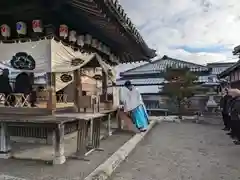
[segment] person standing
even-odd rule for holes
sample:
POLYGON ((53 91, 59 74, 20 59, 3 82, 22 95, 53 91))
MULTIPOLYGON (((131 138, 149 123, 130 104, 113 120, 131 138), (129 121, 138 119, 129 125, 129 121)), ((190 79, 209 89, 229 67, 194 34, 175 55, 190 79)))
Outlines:
POLYGON ((220 107, 222 112, 222 116, 225 128, 224 126, 223 130, 228 131, 230 130, 230 123, 231 119, 228 111, 229 107, 229 104, 232 98, 233 97, 229 95, 228 90, 229 89, 224 89, 224 94, 220 101, 220 107))
POLYGON ((125 115, 126 115, 131 118, 133 124, 142 132, 146 131, 148 126, 148 116, 145 109, 142 99, 141 95, 137 89, 132 85, 130 81, 126 81, 124 85, 127 90, 122 101, 123 101, 123 107, 125 115))
POLYGON ((239 145, 240 145, 240 98, 239 96, 235 96, 235 98, 234 96, 231 102, 230 108, 231 122, 231 129, 232 131, 231 136, 234 140, 234 144, 239 145))
POLYGON ((4 104, 5 106, 12 105, 12 97, 10 96, 12 92, 12 88, 10 84, 9 75, 9 70, 7 69, 3 69, 2 75, 0 75, 0 93, 3 93, 5 97, 5 102, 4 104))

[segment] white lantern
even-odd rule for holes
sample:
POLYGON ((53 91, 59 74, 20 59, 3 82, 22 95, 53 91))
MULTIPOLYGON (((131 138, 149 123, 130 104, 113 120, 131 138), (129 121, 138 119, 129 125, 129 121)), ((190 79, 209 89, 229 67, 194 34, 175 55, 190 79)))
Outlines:
POLYGON ((103 47, 102 49, 103 45, 101 42, 99 42, 97 48, 99 51, 103 52, 103 47))
POLYGON ((85 43, 88 45, 90 45, 92 41, 92 36, 88 34, 85 36, 85 43))
POLYGON ((10 37, 11 33, 10 28, 8 25, 4 24, 2 25, 1 26, 1 35, 4 37, 10 37))
POLYGON ((41 20, 33 20, 32 23, 32 28, 34 32, 38 33, 42 33, 43 31, 43 25, 41 20))
POLYGON ((117 63, 120 63, 120 59, 117 55, 116 58, 117 63))
POLYGON ((27 31, 27 28, 26 23, 25 23, 21 21, 19 22, 17 22, 16 25, 16 29, 18 34, 21 35, 26 35, 27 31))
POLYGON ((114 59, 113 54, 110 54, 109 58, 111 62, 112 61, 113 63, 113 57, 114 59))
POLYGON ((96 67, 95 70, 95 75, 103 76, 102 75, 102 68, 100 67, 96 67))
POLYGON ((106 45, 104 43, 102 46, 102 52, 106 53, 106 45))
POLYGON ((76 36, 77 35, 76 31, 73 30, 69 32, 69 41, 72 42, 76 42, 77 41, 76 36))
POLYGON ((68 26, 64 24, 62 24, 61 26, 60 24, 59 32, 59 36, 63 38, 66 38, 68 35, 68 26))
POLYGON ((98 40, 96 39, 92 39, 92 44, 91 42, 92 47, 97 48, 97 46, 98 40))
POLYGON ((110 55, 110 48, 108 47, 106 47, 106 54, 110 55))
POLYGON ((79 37, 78 35, 77 41, 77 45, 82 46, 84 46, 84 37, 85 39, 84 35, 80 35, 79 37))

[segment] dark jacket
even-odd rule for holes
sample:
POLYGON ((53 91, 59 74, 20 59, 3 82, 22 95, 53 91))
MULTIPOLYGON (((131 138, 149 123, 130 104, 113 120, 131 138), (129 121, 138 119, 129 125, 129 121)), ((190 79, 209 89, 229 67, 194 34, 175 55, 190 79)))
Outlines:
POLYGON ((230 110, 231 120, 240 120, 240 97, 235 97, 237 98, 233 98, 231 101, 230 106, 230 110))
POLYGON ((8 94, 12 93, 12 88, 10 84, 9 77, 5 75, 0 75, 0 93, 8 94))
POLYGON ((225 96, 221 98, 220 102, 220 106, 222 110, 222 111, 224 114, 228 114, 229 112, 229 108, 232 98, 230 95, 225 95, 225 96))
POLYGON ((31 80, 27 73, 23 73, 25 72, 21 73, 16 77, 15 86, 15 91, 16 93, 20 93, 29 94, 32 90, 32 85, 31 80))

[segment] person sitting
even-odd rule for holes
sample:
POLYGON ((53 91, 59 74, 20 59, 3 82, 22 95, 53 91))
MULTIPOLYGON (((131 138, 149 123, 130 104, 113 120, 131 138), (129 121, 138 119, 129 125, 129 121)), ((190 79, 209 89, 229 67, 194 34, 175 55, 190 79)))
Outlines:
POLYGON ((3 93, 5 97, 5 101, 4 105, 6 106, 11 105, 13 104, 12 99, 13 98, 9 95, 12 93, 12 88, 10 84, 9 75, 9 70, 7 69, 3 69, 3 71, 1 75, 0 76, 0 93, 3 93))
MULTIPOLYGON (((32 107, 36 106, 35 105, 36 99, 36 93, 35 91, 35 95, 34 97, 34 92, 32 86, 32 79, 30 78, 33 78, 26 73, 27 72, 23 72, 21 73, 16 77, 15 86, 14 92, 16 93, 20 93, 24 94, 25 99, 29 94, 30 96, 30 102, 32 107)), ((24 104, 24 106, 27 106, 27 104, 24 104)), ((22 103, 24 100, 23 98, 22 103)))

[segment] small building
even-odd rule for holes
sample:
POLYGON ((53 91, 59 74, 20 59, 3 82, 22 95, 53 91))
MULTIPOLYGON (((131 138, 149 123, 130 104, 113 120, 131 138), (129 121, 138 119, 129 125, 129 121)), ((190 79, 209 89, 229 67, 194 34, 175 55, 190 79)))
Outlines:
POLYGON ((228 68, 224 71, 219 74, 218 77, 219 79, 226 78, 230 84, 232 88, 236 88, 240 89, 240 63, 238 60, 238 62, 234 64, 228 68))
POLYGON ((157 60, 140 66, 120 73, 120 77, 117 81, 117 86, 123 86, 124 82, 131 79, 132 84, 138 88, 142 95, 144 101, 147 106, 152 106, 149 108, 158 108, 163 100, 164 102, 165 97, 161 95, 161 91, 163 86, 165 82, 163 75, 167 67, 175 66, 180 68, 187 67, 193 72, 195 72, 198 76, 198 83, 203 84, 212 83, 212 85, 219 85, 219 81, 217 77, 218 74, 225 70, 229 67, 235 63, 210 63, 206 65, 201 65, 185 61, 172 58, 167 56, 163 56, 162 58, 157 60))

